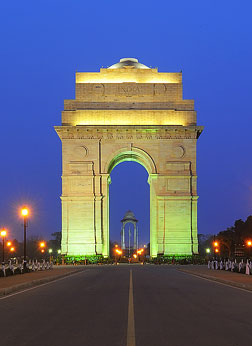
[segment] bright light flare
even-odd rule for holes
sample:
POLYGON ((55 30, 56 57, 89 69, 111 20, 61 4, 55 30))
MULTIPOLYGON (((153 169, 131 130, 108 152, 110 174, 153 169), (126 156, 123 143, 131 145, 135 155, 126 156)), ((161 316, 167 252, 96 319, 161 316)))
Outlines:
POLYGON ((59 254, 61 254, 61 250, 60 249, 56 252, 59 254))
POLYGON ((220 244, 216 241, 214 243, 215 248, 216 247, 220 244))
POLYGON ((13 242, 9 241, 6 243, 7 247, 9 247, 13 244, 11 243, 13 242))
POLYGON ((40 248, 44 248, 46 245, 46 244, 43 240, 41 243, 40 241, 40 245, 39 243, 40 248))
POLYGON ((51 253, 54 251, 51 249, 49 249, 48 252, 51 253))
POLYGON ((252 245, 252 241, 250 240, 249 241, 248 239, 247 244, 250 248, 252 245))
POLYGON ((15 251, 15 247, 11 247, 10 250, 10 252, 14 252, 15 251))
POLYGON ((217 247, 215 250, 215 253, 219 253, 219 249, 217 247))
POLYGON ((210 248, 206 248, 206 253, 210 253, 211 252, 210 248))
POLYGON ((134 253, 133 256, 136 260, 137 256, 136 253, 135 255, 134 253))
POLYGON ((122 254, 122 251, 118 249, 116 249, 115 252, 120 255, 122 254))
POLYGON ((0 234, 1 234, 2 237, 5 237, 7 235, 7 231, 4 229, 2 229, 0 234))
POLYGON ((21 209, 21 215, 25 217, 28 216, 29 212, 28 208, 24 207, 21 209))

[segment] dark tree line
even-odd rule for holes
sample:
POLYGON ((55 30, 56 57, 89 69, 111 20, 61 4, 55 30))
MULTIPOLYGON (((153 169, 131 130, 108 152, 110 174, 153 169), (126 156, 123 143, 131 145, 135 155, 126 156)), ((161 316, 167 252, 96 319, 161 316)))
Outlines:
POLYGON ((199 246, 200 254, 205 255, 205 248, 212 248, 214 240, 218 241, 221 255, 227 257, 235 256, 235 255, 244 253, 244 255, 252 255, 252 249, 247 245, 247 241, 252 240, 252 215, 247 217, 246 222, 241 219, 236 220, 233 226, 229 227, 225 230, 219 232, 216 236, 212 235, 207 235, 199 234, 199 246))
MULTIPOLYGON (((53 256, 57 256, 57 252, 61 247, 61 232, 55 232, 51 234, 52 238, 51 240, 45 241, 46 245, 44 254, 41 253, 40 242, 45 240, 44 239, 38 236, 33 236, 28 238, 27 241, 27 254, 28 258, 32 259, 36 259, 45 258, 49 257, 49 249, 52 249, 52 254, 53 256)), ((12 245, 15 249, 16 250, 12 253, 10 252, 10 248, 8 248, 6 242, 5 243, 5 257, 6 261, 7 259, 16 257, 18 258, 22 258, 24 249, 24 245, 23 242, 19 242, 18 240, 14 239, 15 240, 11 240, 12 244, 12 245)), ((0 256, 2 256, 2 242, 0 242, 0 256)))

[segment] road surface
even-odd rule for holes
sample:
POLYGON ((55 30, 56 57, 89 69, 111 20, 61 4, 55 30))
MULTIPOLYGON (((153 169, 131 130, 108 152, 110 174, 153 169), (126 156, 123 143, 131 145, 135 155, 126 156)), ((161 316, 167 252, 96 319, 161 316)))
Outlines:
POLYGON ((245 346, 252 345, 252 293, 239 289, 220 284, 180 272, 171 266, 135 265, 121 265, 117 266, 94 266, 85 267, 82 271, 71 276, 8 296, 0 299, 0 346, 8 346, 128 346, 245 346))

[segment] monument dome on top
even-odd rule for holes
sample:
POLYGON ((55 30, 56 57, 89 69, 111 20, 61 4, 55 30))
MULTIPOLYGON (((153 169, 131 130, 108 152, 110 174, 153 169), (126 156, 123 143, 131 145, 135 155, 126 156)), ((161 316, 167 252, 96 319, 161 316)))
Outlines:
POLYGON ((121 221, 121 222, 128 221, 133 221, 137 222, 138 221, 135 216, 133 212, 129 210, 125 213, 124 217, 121 221))
POLYGON ((131 67, 131 68, 142 69, 150 69, 147 66, 138 62, 138 59, 132 58, 124 58, 119 60, 121 61, 117 63, 112 65, 113 66, 108 67, 108 69, 119 69, 131 67))

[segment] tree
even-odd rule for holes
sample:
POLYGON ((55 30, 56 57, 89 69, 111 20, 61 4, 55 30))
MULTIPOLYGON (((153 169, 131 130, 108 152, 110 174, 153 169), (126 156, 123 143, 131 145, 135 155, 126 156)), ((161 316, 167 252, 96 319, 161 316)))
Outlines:
POLYGON ((60 248, 61 250, 61 242, 62 236, 62 232, 55 232, 50 235, 55 238, 50 240, 49 239, 48 246, 48 247, 53 249, 53 253, 54 252, 56 253, 60 248))
POLYGON ((235 254, 235 249, 239 247, 244 247, 245 249, 247 239, 252 239, 252 215, 249 215, 245 222, 243 220, 239 219, 234 222, 234 226, 230 227, 229 227, 225 230, 218 233, 217 238, 220 242, 221 249, 221 253, 223 256, 227 256, 229 257, 235 254))
POLYGON ((199 249, 199 253, 200 255, 205 256, 206 254, 206 249, 209 248, 211 249, 212 245, 213 239, 214 236, 211 234, 198 234, 199 249))

